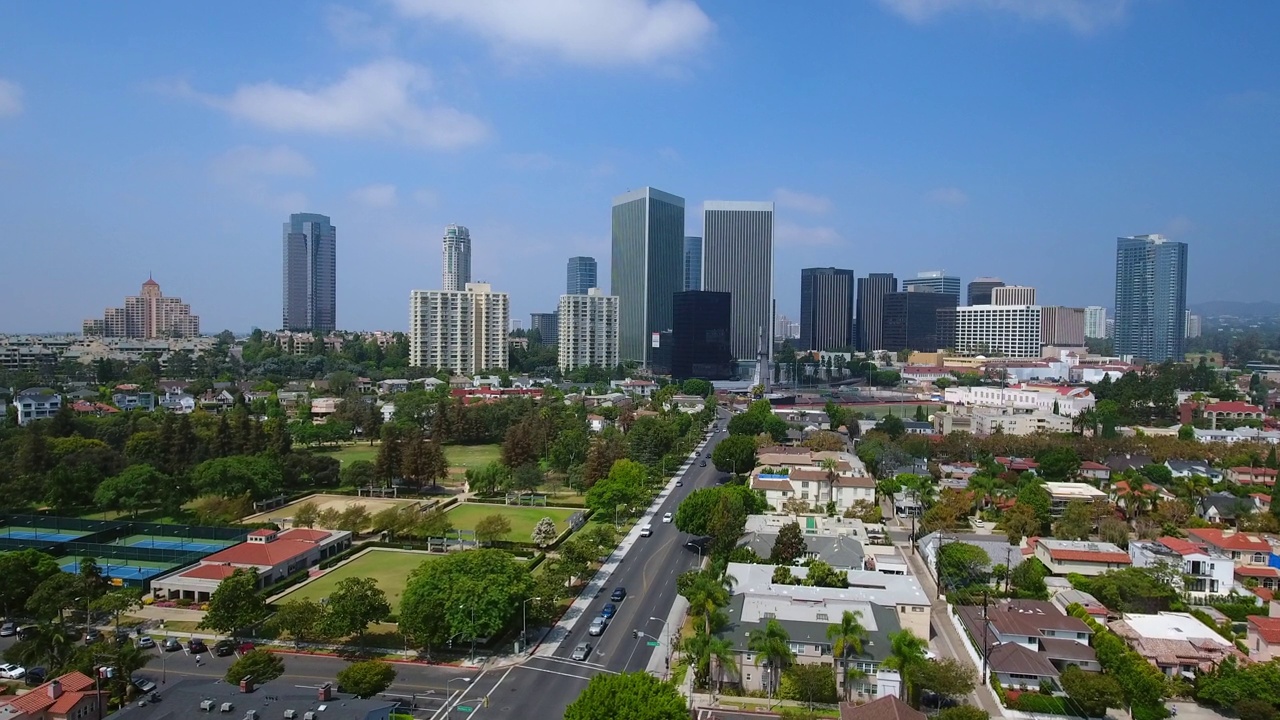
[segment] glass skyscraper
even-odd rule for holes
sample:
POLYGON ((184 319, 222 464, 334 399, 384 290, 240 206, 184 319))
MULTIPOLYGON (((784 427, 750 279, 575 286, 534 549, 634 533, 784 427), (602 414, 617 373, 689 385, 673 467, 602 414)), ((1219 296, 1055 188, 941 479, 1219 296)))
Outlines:
POLYGON ((944 271, 926 271, 918 273, 916 278, 902 280, 902 287, 903 291, 917 290, 926 288, 936 293, 943 293, 953 295, 957 300, 957 305, 961 295, 961 282, 959 277, 946 275, 944 271))
POLYGON ((801 350, 834 351, 852 351, 855 345, 854 330, 855 294, 856 282, 853 270, 829 267, 825 268, 806 268, 801 270, 801 311, 799 341, 801 350))
POLYGON ((327 216, 307 213, 290 215, 290 220, 283 225, 283 298, 282 329, 292 331, 331 332, 336 329, 336 229, 327 216))
POLYGON ((468 227, 450 224, 446 228, 442 243, 442 290, 450 292, 462 292, 471 280, 471 240, 468 227))
POLYGON ((1186 298, 1187 244, 1171 241, 1159 234, 1117 238, 1114 343, 1115 353, 1158 363, 1167 360, 1180 361, 1184 358, 1186 298))
POLYGON ((773 202, 707 201, 704 205, 704 218, 702 290, 716 292, 728 292, 731 296, 731 348, 737 361, 755 363, 763 333, 764 351, 771 359, 773 348, 773 254, 774 206, 773 202))
POLYGON ((672 330, 673 296, 683 288, 683 245, 685 218, 685 202, 683 198, 649 187, 645 187, 615 197, 612 206, 612 252, 610 293, 619 297, 619 337, 620 359, 649 365, 659 345, 659 334, 672 330))
POLYGON ((702 237, 686 236, 684 240, 684 279, 683 290, 688 291, 702 290, 702 237))
POLYGON ((858 338, 858 350, 865 352, 883 350, 883 307, 884 295, 898 291, 898 282, 894 275, 887 273, 872 273, 867 277, 858 279, 857 286, 856 310, 857 314, 856 322, 858 338))
POLYGON ((567 277, 566 294, 573 295, 586 295, 591 288, 599 287, 597 276, 597 262, 594 257, 578 256, 569 258, 567 268, 567 277))

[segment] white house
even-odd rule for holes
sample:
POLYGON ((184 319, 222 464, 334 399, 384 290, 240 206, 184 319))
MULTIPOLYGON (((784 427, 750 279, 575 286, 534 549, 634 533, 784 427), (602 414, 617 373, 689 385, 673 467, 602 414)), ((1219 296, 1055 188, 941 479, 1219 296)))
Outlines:
POLYGON ((775 453, 762 453, 759 457, 760 466, 752 472, 751 488, 763 492, 769 505, 779 511, 787 500, 797 498, 816 508, 834 500, 838 514, 861 502, 875 503, 876 484, 859 458, 849 453, 839 452, 812 452, 806 450, 799 452, 775 453), (822 464, 825 459, 835 460, 835 479, 833 483, 822 464))
POLYGON ((1076 573, 1086 576, 1096 576, 1112 570, 1122 569, 1131 565, 1132 561, 1128 553, 1115 544, 1103 542, 1061 540, 1052 538, 1038 538, 1033 542, 1034 555, 1055 575, 1065 575, 1076 573))
POLYGON ((24 426, 36 420, 52 418, 57 414, 62 405, 62 396, 48 388, 38 387, 26 389, 18 393, 14 399, 18 414, 18 424, 24 426))
POLYGON ((1039 411, 1052 413, 1056 403, 1058 415, 1073 417, 1095 406, 1095 398, 1088 387, 1022 384, 1005 387, 948 387, 943 394, 947 404, 1001 408, 1018 411, 1039 411))
POLYGON ((1168 564, 1180 571, 1171 575, 1181 591, 1198 598, 1228 594, 1235 584, 1234 575, 1235 565, 1232 559, 1219 551, 1212 549, 1206 543, 1165 536, 1153 541, 1132 541, 1128 547, 1133 566, 1147 568, 1168 564))

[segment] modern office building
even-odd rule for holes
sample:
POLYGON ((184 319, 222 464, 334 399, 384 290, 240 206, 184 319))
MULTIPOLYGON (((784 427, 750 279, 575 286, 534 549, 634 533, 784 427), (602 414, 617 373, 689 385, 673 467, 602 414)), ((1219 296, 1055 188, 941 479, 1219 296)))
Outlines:
POLYGON ((612 235, 611 294, 619 298, 619 335, 620 359, 648 365, 661 333, 672 328, 672 297, 683 288, 683 256, 685 213, 685 202, 683 198, 649 187, 645 187, 614 197, 612 208, 612 235))
POLYGON ((1186 299, 1187 245, 1155 234, 1117 238, 1114 348, 1116 353, 1157 363, 1167 360, 1181 360, 1184 355, 1186 328, 1186 299))
POLYGON ((282 328, 288 331, 333 332, 336 328, 336 229, 327 216, 308 213, 292 214, 283 227, 283 301, 282 328))
POLYGON ((1083 347, 1085 343, 1085 309, 1056 306, 1041 306, 1041 346, 1066 347, 1083 347))
POLYGON ((86 319, 82 326, 83 335, 113 338, 151 339, 190 338, 199 336, 199 317, 191 314, 190 306, 177 297, 164 297, 158 283, 150 278, 142 284, 140 295, 126 297, 123 308, 107 308, 102 319, 86 319))
POLYGON ((961 281, 959 277, 946 275, 944 271, 927 271, 918 273, 916 278, 902 280, 902 291, 909 291, 925 289, 938 293, 952 294, 956 299, 957 306, 961 297, 961 281))
POLYGON ((451 292, 463 291, 467 284, 471 282, 471 240, 468 227, 450 224, 446 228, 442 243, 442 289, 451 292))
POLYGON ((494 293, 488 283, 469 283, 463 291, 417 290, 411 292, 409 345, 411 366, 444 370, 453 374, 472 375, 485 370, 506 368, 508 364, 509 299, 507 293, 494 293))
POLYGON ((702 263, 703 243, 701 237, 688 236, 684 238, 684 280, 683 290, 702 290, 702 263))
POLYGON ((675 315, 672 336, 671 375, 676 380, 695 378, 710 380, 728 380, 734 378, 736 362, 730 343, 731 309, 732 304, 729 292, 686 291, 676 294, 674 299, 675 315))
POLYGON ((855 347, 854 324, 856 280, 852 269, 824 268, 806 268, 801 270, 801 299, 800 350, 835 351, 850 351, 855 347))
POLYGON ((599 287, 597 273, 597 262, 594 257, 578 256, 569 258, 567 266, 567 275, 566 294, 575 295, 585 295, 590 289, 599 287))
POLYGON ((883 298, 882 323, 883 341, 880 349, 892 352, 911 350, 923 352, 935 352, 942 347, 939 331, 939 311, 956 308, 958 299, 957 295, 929 290, 888 293, 883 298))
POLYGON ((704 219, 702 288, 708 291, 730 293, 732 305, 731 330, 731 347, 736 360, 742 363, 755 363, 761 343, 771 359, 773 350, 773 260, 774 206, 773 202, 707 201, 704 205, 704 219))
POLYGON ((1202 333, 1202 323, 1201 316, 1192 314, 1187 310, 1185 318, 1185 337, 1187 339, 1200 337, 1202 333))
POLYGON ((619 364, 618 334, 619 302, 617 296, 607 296, 598 288, 592 288, 585 294, 567 294, 561 296, 559 306, 558 364, 561 371, 566 373, 580 367, 594 366, 611 370, 619 364))
POLYGON ((960 307, 956 309, 956 334, 955 349, 960 355, 996 357, 1015 359, 1039 359, 1041 352, 1041 310, 1040 306, 1020 305, 985 305, 960 307))
POLYGON ((883 296, 898 291, 898 282, 894 275, 887 273, 871 273, 868 277, 858 279, 856 304, 858 349, 864 353, 883 349, 883 296))
POLYGON ((991 305, 1037 305, 1037 293, 1035 288, 1026 286, 1006 286, 992 288, 991 305))
POLYGON ((1085 338, 1103 338, 1107 337, 1107 308, 1100 306, 1089 306, 1085 308, 1085 338))
POLYGON ((1005 283, 997 278, 985 277, 978 277, 968 284, 967 293, 967 305, 986 305, 992 303, 992 289, 1004 286, 1005 283))
POLYGON ((530 332, 537 330, 540 336, 540 342, 544 345, 549 345, 558 342, 559 329, 558 318, 558 313, 531 313, 531 320, 529 328, 530 332))

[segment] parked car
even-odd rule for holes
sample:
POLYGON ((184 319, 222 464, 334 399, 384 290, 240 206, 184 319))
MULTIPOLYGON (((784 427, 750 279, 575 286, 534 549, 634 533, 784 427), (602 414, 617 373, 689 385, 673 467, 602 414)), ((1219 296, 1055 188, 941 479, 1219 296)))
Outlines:
POLYGON ((608 603, 602 608, 601 615, 602 617, 610 619, 615 615, 617 609, 616 605, 612 603, 608 603))
POLYGON ((95 628, 90 628, 85 632, 84 639, 85 644, 91 644, 100 641, 102 638, 101 632, 95 628))
POLYGON ((571 659, 577 661, 585 661, 589 656, 592 651, 593 647, 590 643, 582 642, 577 645, 572 652, 571 659))
POLYGON ((16 635, 18 631, 18 624, 11 620, 5 621, 0 625, 0 637, 10 637, 16 635))
POLYGON ((37 630, 36 626, 27 626, 19 628, 17 635, 18 640, 21 641, 29 640, 35 637, 37 630))
POLYGON ((21 679, 25 676, 26 672, 24 668, 18 665, 5 663, 7 664, 0 664, 0 678, 11 679, 21 679))
POLYGON ((122 647, 130 643, 130 636, 128 631, 117 630, 114 636, 114 642, 118 647, 122 647))
POLYGON ((146 635, 137 637, 136 645, 139 649, 147 649, 156 647, 156 643, 152 637, 146 635))
POLYGON ((602 616, 600 616, 593 619, 589 627, 588 634, 592 636, 600 636, 607 628, 609 623, 608 619, 602 616))
POLYGON ((132 679, 133 685, 142 693, 149 693, 155 690, 157 686, 154 682, 144 677, 136 676, 132 679))
POLYGON ((613 602, 620 602, 624 600, 627 594, 625 587, 620 586, 615 588, 610 597, 613 602))
POLYGON ((35 687, 45 683, 47 676, 47 670, 43 667, 33 667, 28 670, 24 678, 24 683, 30 687, 35 687))
POLYGON ((161 645, 163 652, 173 652, 182 650, 182 645, 176 638, 166 638, 161 645))
POLYGON ((192 638, 188 644, 188 651, 192 654, 202 654, 207 653, 209 649, 203 640, 196 638, 192 638))
POLYGON ((213 650, 215 655, 222 657, 232 655, 236 650, 236 644, 231 640, 221 640, 215 644, 213 650))
POLYGON ((255 648, 254 643, 247 641, 243 641, 237 645, 237 652, 242 655, 254 650, 255 648))

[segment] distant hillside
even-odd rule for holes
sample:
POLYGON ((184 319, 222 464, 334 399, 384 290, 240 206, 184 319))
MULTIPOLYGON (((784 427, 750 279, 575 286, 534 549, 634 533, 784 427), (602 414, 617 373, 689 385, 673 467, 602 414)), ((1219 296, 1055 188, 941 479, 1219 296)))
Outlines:
POLYGON ((1205 317, 1230 316, 1244 318, 1255 318, 1260 319, 1280 316, 1280 303, 1269 301, 1248 302, 1228 301, 1212 301, 1193 304, 1189 306, 1191 313, 1205 317))

